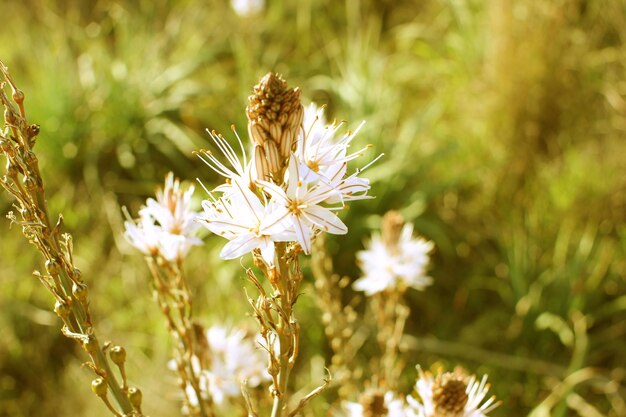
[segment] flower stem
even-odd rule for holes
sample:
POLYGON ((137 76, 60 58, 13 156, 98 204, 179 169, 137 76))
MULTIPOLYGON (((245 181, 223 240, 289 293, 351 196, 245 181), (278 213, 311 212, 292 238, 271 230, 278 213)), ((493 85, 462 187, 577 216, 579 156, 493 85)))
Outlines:
POLYGON ((288 256, 285 243, 276 243, 276 250, 278 280, 272 280, 278 296, 278 322, 276 328, 279 344, 278 372, 277 385, 275 389, 271 417, 281 417, 288 402, 288 381, 298 353, 298 329, 297 322, 293 314, 293 307, 296 301, 302 276, 296 256, 288 256))

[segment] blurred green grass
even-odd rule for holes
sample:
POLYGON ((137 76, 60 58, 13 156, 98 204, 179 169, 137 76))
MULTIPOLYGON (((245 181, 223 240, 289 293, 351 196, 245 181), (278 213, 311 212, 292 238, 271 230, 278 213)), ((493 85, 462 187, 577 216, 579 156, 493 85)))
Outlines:
MULTIPOLYGON (((626 5, 620 0, 473 1, 429 0, 421 2, 372 0, 269 2, 260 16, 238 17, 226 2, 172 1, 29 2, 3 2, 0 55, 26 94, 29 119, 42 125, 38 149, 52 212, 62 212, 75 239, 81 269, 89 281, 100 333, 127 346, 132 363, 128 374, 144 389, 148 415, 177 414, 175 379, 165 368, 169 353, 168 339, 151 296, 144 262, 122 239, 122 204, 134 212, 170 169, 183 178, 213 184, 219 180, 191 155, 191 150, 211 146, 203 129, 215 129, 229 137, 231 123, 245 133, 245 100, 258 78, 271 69, 283 74, 292 86, 300 86, 306 98, 327 105, 332 116, 350 120, 350 127, 367 120, 355 146, 371 143, 386 156, 368 171, 377 200, 354 203, 346 218, 351 234, 330 240, 338 272, 357 278, 354 256, 386 210, 398 209, 438 246, 431 271, 436 283, 424 293, 411 293, 409 363, 463 365, 476 372, 489 374, 495 394, 505 402, 493 416, 620 416, 626 414, 626 280, 626 164, 624 138, 626 127, 626 5)), ((42 263, 5 219, 0 261, 0 416, 108 415, 88 389, 89 372, 79 367, 82 354, 59 334, 59 323, 50 312, 52 301, 30 274, 42 263)), ((246 319, 240 264, 217 261, 220 241, 208 237, 206 246, 193 254, 188 267, 197 295, 197 316, 205 322, 246 319)), ((324 346, 311 286, 301 314, 306 339, 303 366, 324 346)), ((2 193, 0 203, 6 213, 12 202, 2 193)), ((405 381, 407 390, 415 373, 410 366, 405 381)), ((312 385, 305 375, 299 385, 312 385)))

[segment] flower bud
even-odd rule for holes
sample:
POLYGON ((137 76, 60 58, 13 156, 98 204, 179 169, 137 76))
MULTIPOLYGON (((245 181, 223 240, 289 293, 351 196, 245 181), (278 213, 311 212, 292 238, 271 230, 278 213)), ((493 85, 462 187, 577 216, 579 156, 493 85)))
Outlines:
POLYGON ((0 140, 0 151, 7 154, 12 153, 12 148, 8 139, 3 138, 3 139, 0 140))
POLYGON ((54 310, 55 312, 61 319, 66 320, 69 316, 71 309, 70 304, 64 301, 58 300, 57 300, 55 304, 54 310))
POLYGON ((401 232, 405 222, 403 216, 399 212, 391 210, 387 212, 384 216, 382 222, 382 238, 385 245, 388 249, 393 250, 397 248, 401 236, 401 232))
POLYGON ((17 89, 14 89, 13 92, 12 97, 14 101, 18 104, 19 104, 23 103, 24 99, 24 94, 21 90, 17 89))
POLYGON ((25 188, 30 191, 33 191, 37 189, 37 181, 34 177, 30 175, 25 175, 22 181, 25 188))
POLYGON ((260 161, 255 158, 255 164, 259 178, 264 178, 265 168, 269 165, 271 174, 275 176, 283 170, 291 153, 295 148, 297 142, 298 132, 301 127, 304 113, 300 100, 300 89, 288 88, 287 82, 279 76, 273 73, 267 73, 254 88, 253 93, 248 99, 249 103, 246 109, 249 122, 248 127, 250 138, 257 147, 263 147, 267 165, 261 165, 260 161), (272 142, 268 147, 267 142, 272 142))
POLYGON ((40 131, 40 126, 36 124, 31 124, 27 129, 27 133, 29 137, 29 139, 31 139, 38 135, 40 131))
POLYGON ((34 152, 31 151, 27 151, 23 153, 24 162, 30 166, 34 166, 37 162, 37 158, 34 152))
POLYGON ((135 410, 139 410, 141 409, 142 399, 142 393, 140 389, 135 387, 130 387, 128 390, 128 398, 132 406, 135 410))
POLYGON ((459 415, 464 409, 468 401, 467 386, 467 377, 459 372, 452 373, 448 372, 443 374, 439 374, 435 380, 432 389, 432 395, 433 403, 436 415, 459 415))
POLYGON ((4 116, 6 124, 9 125, 16 125, 17 123, 17 117, 15 113, 8 108, 5 108, 4 116))
POLYGON ((372 391, 366 393, 362 395, 359 401, 363 407, 363 416, 384 416, 388 414, 388 409, 385 404, 384 395, 380 392, 376 391, 372 391))
POLYGON ((125 349, 121 346, 115 346, 110 350, 109 355, 112 361, 119 367, 121 367, 124 363, 126 359, 126 353, 125 349))
POLYGON ((7 159, 6 171, 6 175, 12 179, 16 179, 19 173, 19 170, 15 163, 12 162, 11 159, 7 159))
POLYGON ((102 378, 98 378, 94 379, 91 384, 91 388, 94 393, 98 396, 104 399, 107 395, 107 386, 106 381, 102 378))
POLYGON ((77 268, 74 268, 72 272, 72 280, 76 282, 82 282, 82 275, 81 271, 77 268))
POLYGON ((72 292, 75 298, 77 299, 82 303, 83 303, 87 300, 88 296, 88 287, 83 283, 74 283, 72 287, 72 292))
POLYGON ((86 340, 83 343, 83 348, 90 354, 96 352, 99 348, 97 341, 92 335, 88 335, 86 340))
POLYGON ((53 276, 57 276, 60 274, 61 270, 59 263, 56 259, 47 259, 45 263, 45 267, 49 275, 53 276))

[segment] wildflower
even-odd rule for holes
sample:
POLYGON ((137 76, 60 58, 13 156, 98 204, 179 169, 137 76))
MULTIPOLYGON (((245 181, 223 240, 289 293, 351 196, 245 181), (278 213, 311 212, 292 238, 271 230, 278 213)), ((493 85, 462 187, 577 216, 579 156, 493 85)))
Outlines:
POLYGON ((260 12, 264 9, 265 5, 265 0, 231 0, 231 6, 238 15, 243 17, 252 15, 256 14, 260 12))
POLYGON ((350 144, 365 122, 360 124, 354 132, 348 132, 339 139, 336 138, 338 132, 344 123, 335 121, 330 125, 325 125, 324 118, 324 109, 311 104, 305 111, 303 130, 299 137, 296 156, 302 164, 303 180, 307 181, 318 180, 325 183, 337 182, 344 178, 347 166, 347 162, 362 155, 371 145, 350 154, 346 154, 350 144))
POLYGON ((195 153, 200 159, 214 171, 226 179, 227 183, 222 186, 218 191, 227 191, 231 183, 235 181, 244 182, 248 187, 252 183, 251 172, 251 165, 247 160, 243 143, 233 126, 232 128, 242 154, 241 160, 235 151, 222 135, 212 131, 207 131, 217 147, 226 158, 231 167, 226 166, 208 150, 201 150, 195 153))
POLYGON ((277 210, 278 206, 273 204, 263 204, 257 195, 244 184, 236 180, 232 185, 232 190, 228 195, 213 201, 203 200, 204 215, 198 218, 209 230, 230 240, 222 249, 220 257, 224 259, 232 259, 240 257, 254 249, 259 249, 263 258, 268 265, 273 265, 274 259, 274 241, 288 241, 293 240, 293 234, 289 233, 281 223, 282 212, 277 210))
POLYGON ((124 223, 125 227, 124 235, 128 242, 145 254, 151 256, 161 256, 171 262, 181 261, 188 253, 193 246, 202 244, 201 240, 193 235, 200 226, 195 221, 197 214, 191 210, 191 197, 194 191, 193 185, 183 190, 179 181, 174 179, 173 174, 169 173, 166 178, 163 190, 158 190, 156 200, 152 198, 148 199, 145 206, 139 212, 139 219, 135 221, 131 219, 126 210, 125 214, 128 220, 124 223))
POLYGON ((312 239, 319 233, 346 234, 348 228, 333 211, 344 209, 346 201, 368 198, 369 180, 358 177, 362 170, 347 176, 347 163, 362 154, 365 149, 349 154, 347 150, 357 131, 336 139, 340 123, 324 126, 323 111, 312 105, 305 112, 300 102, 300 89, 289 89, 285 80, 270 72, 255 86, 246 109, 248 120, 248 132, 253 145, 253 156, 248 164, 241 140, 237 137, 243 156, 243 163, 222 136, 211 132, 211 137, 225 156, 230 166, 221 162, 207 150, 199 152, 201 159, 215 171, 226 178, 226 182, 209 193, 210 199, 203 201, 204 214, 200 219, 202 224, 211 231, 229 240, 219 255, 225 259, 236 258, 257 249, 268 266, 274 266, 275 242, 297 242, 306 254, 310 253, 312 239))
POLYGON ((409 287, 422 290, 432 283, 432 279, 425 274, 429 261, 429 254, 434 247, 433 243, 422 238, 413 238, 413 224, 404 222, 397 212, 391 212, 384 216, 383 225, 383 236, 373 235, 367 249, 358 253, 357 258, 364 275, 352 284, 355 290, 363 291, 368 295, 396 288, 403 290, 404 288, 409 287))
POLYGON ((419 376, 415 387, 420 400, 409 396, 407 399, 410 405, 420 417, 485 417, 488 413, 499 405, 493 396, 483 402, 489 389, 486 374, 479 382, 474 375, 469 376, 459 369, 454 372, 438 373, 435 378, 428 372, 424 372, 418 368, 419 376))
POLYGON ((391 391, 384 393, 373 391, 362 395, 358 403, 352 402, 344 402, 343 407, 346 413, 345 417, 417 417, 412 409, 408 406, 404 400, 395 393, 391 391))
MULTIPOLYGON (((241 394, 241 385, 244 380, 249 387, 256 387, 271 379, 267 371, 265 352, 259 348, 260 336, 255 337, 249 332, 240 328, 230 328, 220 325, 216 325, 209 328, 205 334, 206 339, 202 343, 206 351, 201 353, 207 360, 193 356, 194 371, 198 373, 201 395, 206 398, 212 398, 214 402, 221 405, 231 398, 238 398, 241 394)), ((187 390, 193 406, 197 399, 193 389, 189 386, 187 390)))
POLYGON ((335 234, 347 234, 347 227, 331 210, 318 204, 331 197, 334 191, 319 187, 309 187, 300 178, 299 165, 293 156, 289 165, 289 176, 290 180, 286 191, 272 183, 262 181, 258 181, 277 204, 279 214, 284 213, 283 217, 294 230, 298 241, 306 254, 310 253, 312 235, 316 229, 335 234))
POLYGON ((181 189, 179 180, 175 180, 173 175, 170 171, 166 178, 164 188, 157 190, 156 200, 152 198, 147 199, 146 205, 140 212, 140 217, 152 217, 161 227, 164 231, 174 235, 190 236, 200 227, 195 221, 196 213, 191 210, 191 200, 194 190, 193 185, 189 185, 186 190, 181 189))

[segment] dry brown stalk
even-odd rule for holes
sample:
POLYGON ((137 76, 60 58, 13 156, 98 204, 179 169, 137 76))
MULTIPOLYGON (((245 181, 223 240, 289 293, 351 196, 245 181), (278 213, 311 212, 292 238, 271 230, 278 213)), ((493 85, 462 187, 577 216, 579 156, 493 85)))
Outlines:
POLYGON ((331 359, 330 370, 334 377, 334 385, 339 386, 338 393, 341 399, 347 400, 358 392, 356 382, 362 374, 363 370, 354 364, 355 355, 365 339, 365 335, 356 325, 357 313, 354 307, 355 303, 359 302, 359 298, 355 297, 345 306, 342 297, 342 289, 348 286, 350 282, 349 277, 343 277, 333 272, 332 260, 325 250, 323 238, 315 242, 315 249, 312 254, 312 270, 315 281, 316 295, 315 299, 321 312, 326 335, 333 353, 331 359))
POLYGON ((7 159, 6 173, 0 180, 2 187, 15 197, 19 218, 12 211, 8 215, 12 222, 21 226, 24 235, 39 251, 45 258, 45 272, 35 271, 35 275, 56 300, 55 311, 63 322, 62 333, 80 344, 90 357, 88 365, 98 377, 92 382, 92 391, 100 397, 112 413, 117 416, 143 416, 141 409, 141 395, 138 389, 128 387, 124 368, 125 354, 122 347, 115 347, 112 359, 122 379, 121 386, 105 353, 105 345, 101 344, 96 334, 90 309, 88 288, 79 270, 74 264, 72 238, 69 233, 63 233, 63 217, 59 215, 57 222, 53 224, 47 208, 44 185, 39 169, 37 157, 33 151, 40 126, 28 122, 25 115, 23 92, 18 89, 9 74, 7 67, 0 61, 0 72, 4 81, 0 82, 0 100, 4 108, 4 126, 0 133, 0 151, 7 159), (5 92, 7 83, 11 90, 11 101, 5 92), (109 394, 113 396, 118 408, 109 401, 109 394))
POLYGON ((184 272, 182 264, 182 260, 175 263, 167 261, 159 255, 146 258, 152 275, 155 298, 166 320, 167 327, 171 334, 175 344, 175 354, 176 370, 179 375, 179 384, 183 393, 184 405, 190 415, 201 417, 214 417, 212 400, 203 396, 200 386, 199 377, 193 366, 193 357, 204 357, 201 344, 198 339, 203 337, 202 331, 198 331, 192 320, 192 298, 184 272), (197 406, 190 398, 186 388, 188 384, 193 388, 197 401, 197 406))

